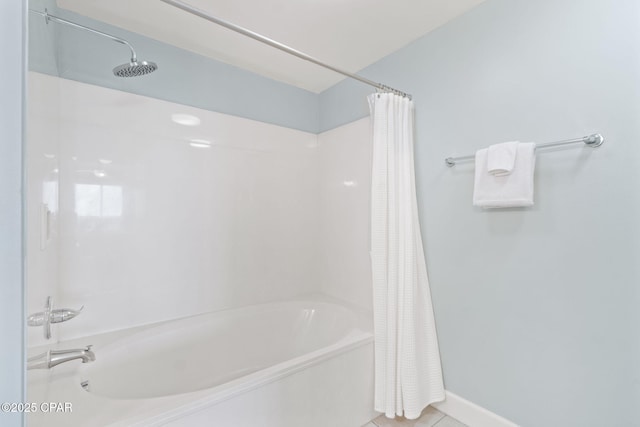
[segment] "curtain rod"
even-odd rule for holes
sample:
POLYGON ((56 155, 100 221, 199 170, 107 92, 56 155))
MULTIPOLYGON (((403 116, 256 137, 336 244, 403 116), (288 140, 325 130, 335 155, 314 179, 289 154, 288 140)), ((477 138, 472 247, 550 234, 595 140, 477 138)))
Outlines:
POLYGON ((373 81, 357 75, 327 64, 311 56, 257 33, 232 23, 211 15, 202 10, 198 9, 179 0, 160 0, 165 3, 173 6, 212 22, 231 30, 254 39, 263 43, 300 58, 366 84, 372 86, 381 91, 393 93, 411 99, 411 95, 390 87, 373 81))
MULTIPOLYGON (((536 149, 541 148, 559 146, 568 144, 579 143, 581 142, 588 146, 595 148, 603 144, 605 138, 600 134, 591 134, 593 135, 586 136, 579 138, 559 141, 541 144, 536 145, 536 149)), ((454 167, 457 161, 468 160, 474 159, 476 155, 466 155, 468 156, 451 157, 445 158, 445 164, 449 167, 454 167)))

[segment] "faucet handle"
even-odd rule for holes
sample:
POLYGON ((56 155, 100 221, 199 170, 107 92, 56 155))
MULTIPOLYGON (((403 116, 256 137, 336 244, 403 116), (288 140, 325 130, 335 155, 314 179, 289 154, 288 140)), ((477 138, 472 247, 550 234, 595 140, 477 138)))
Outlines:
POLYGON ((84 307, 84 306, 77 310, 65 308, 59 309, 52 309, 52 298, 48 296, 45 304, 44 311, 32 314, 27 319, 28 326, 43 326, 44 330, 44 336, 47 340, 51 338, 51 334, 50 323, 61 323, 72 319, 81 313, 84 307))

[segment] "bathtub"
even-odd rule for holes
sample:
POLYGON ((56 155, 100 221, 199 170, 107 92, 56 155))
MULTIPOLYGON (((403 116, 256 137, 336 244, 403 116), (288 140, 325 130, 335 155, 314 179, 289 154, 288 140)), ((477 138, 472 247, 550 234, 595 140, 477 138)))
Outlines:
POLYGON ((257 305, 210 313, 60 343, 56 348, 79 348, 92 343, 97 361, 86 364, 75 361, 48 370, 28 371, 28 400, 39 405, 43 402, 71 404, 72 412, 37 411, 28 415, 28 426, 198 426, 359 427, 375 416, 373 409, 373 342, 370 313, 320 298, 257 305))

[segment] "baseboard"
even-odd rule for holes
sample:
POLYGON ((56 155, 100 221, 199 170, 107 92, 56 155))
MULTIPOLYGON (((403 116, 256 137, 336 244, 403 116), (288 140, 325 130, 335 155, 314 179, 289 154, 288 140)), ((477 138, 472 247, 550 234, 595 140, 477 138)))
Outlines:
POLYGON ((471 427, 518 427, 518 425, 492 412, 446 390, 446 397, 445 401, 433 404, 432 406, 444 413, 471 427))

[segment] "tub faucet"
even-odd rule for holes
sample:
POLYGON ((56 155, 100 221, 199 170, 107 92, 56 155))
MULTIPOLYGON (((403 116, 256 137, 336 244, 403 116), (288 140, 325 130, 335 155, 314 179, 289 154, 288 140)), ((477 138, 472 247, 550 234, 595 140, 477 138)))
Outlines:
POLYGON ((95 361, 95 355, 91 350, 91 344, 84 349, 56 350, 51 350, 28 359, 27 364, 27 369, 49 369, 62 363, 64 363, 72 360, 81 359, 83 364, 84 363, 95 361))

